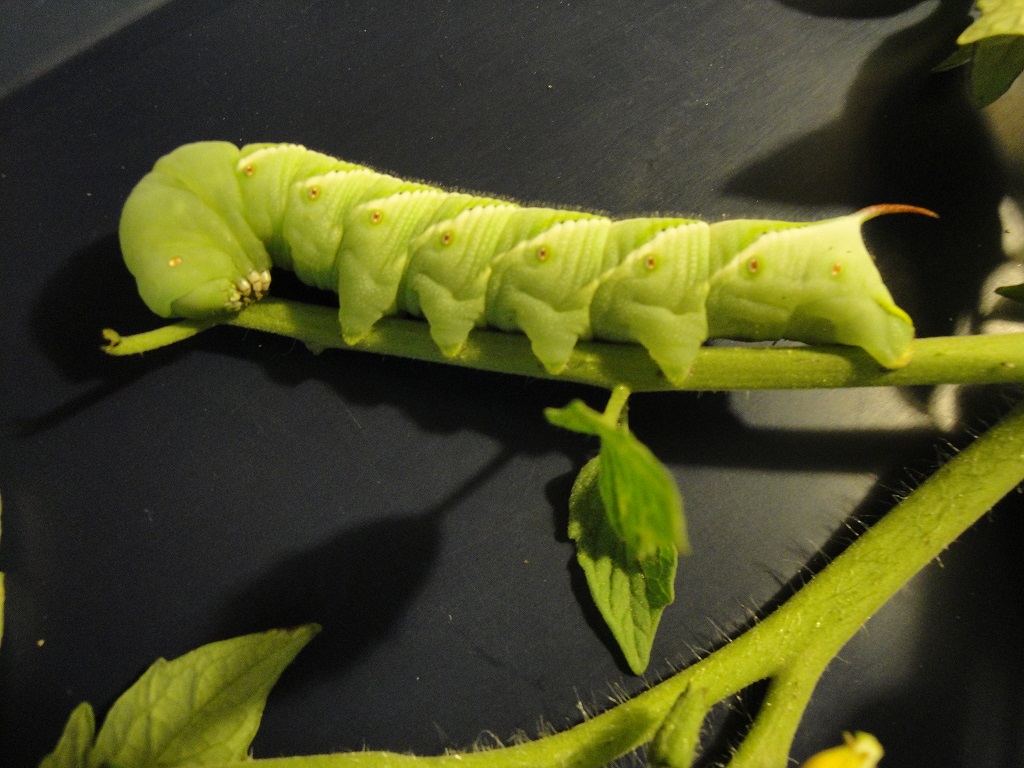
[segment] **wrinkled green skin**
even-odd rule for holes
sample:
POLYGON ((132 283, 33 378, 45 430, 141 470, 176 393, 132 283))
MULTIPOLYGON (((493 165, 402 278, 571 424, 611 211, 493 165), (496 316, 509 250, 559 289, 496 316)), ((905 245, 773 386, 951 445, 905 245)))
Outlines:
POLYGON ((536 358, 554 375, 563 370, 578 339, 641 343, 673 384, 683 383, 701 344, 709 338, 798 341, 859 346, 886 368, 906 365, 914 331, 910 318, 894 303, 862 241, 862 222, 888 212, 928 212, 906 206, 876 206, 848 216, 814 223, 737 220, 714 223, 672 218, 612 219, 583 212, 524 206, 403 180, 293 145, 201 142, 182 146, 159 160, 127 198, 120 224, 121 249, 146 304, 161 317, 214 318, 259 299, 269 287, 271 265, 293 270, 305 283, 338 292, 340 333, 348 344, 358 343, 381 317, 398 312, 427 319, 436 345, 448 356, 457 356, 475 326, 526 333, 536 358))

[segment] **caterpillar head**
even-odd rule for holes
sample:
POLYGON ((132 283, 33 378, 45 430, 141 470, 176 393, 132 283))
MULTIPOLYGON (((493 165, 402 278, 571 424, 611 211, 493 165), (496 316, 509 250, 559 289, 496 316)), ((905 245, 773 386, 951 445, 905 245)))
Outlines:
POLYGON ((264 247, 245 220, 240 193, 232 172, 239 149, 225 142, 202 142, 186 145, 161 158, 129 195, 121 215, 119 234, 124 261, 136 279, 141 296, 149 308, 162 317, 207 318, 234 311, 262 297, 270 285, 270 259, 264 247))
POLYGON ((906 205, 877 205, 848 216, 810 224, 768 227, 734 255, 726 268, 728 278, 721 281, 716 299, 733 312, 727 329, 712 328, 712 334, 740 338, 771 339, 783 338, 817 344, 840 344, 860 347, 886 368, 900 368, 909 362, 914 329, 910 317, 895 303, 864 244, 860 226, 870 218, 887 213, 912 212, 935 216, 931 211, 906 205))
POLYGON ((184 228, 166 232, 162 238, 143 237, 144 245, 138 245, 130 221, 127 227, 122 219, 121 242, 126 262, 136 279, 140 295, 151 310, 163 317, 202 319, 237 311, 262 297, 269 288, 271 277, 268 270, 237 264, 223 245, 209 242, 204 232, 184 228))

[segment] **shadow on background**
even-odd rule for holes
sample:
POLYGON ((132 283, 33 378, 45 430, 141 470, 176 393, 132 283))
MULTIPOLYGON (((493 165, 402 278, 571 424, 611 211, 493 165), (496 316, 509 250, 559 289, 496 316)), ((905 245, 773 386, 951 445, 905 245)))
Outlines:
MULTIPOLYGON (((922 206, 940 213, 940 221, 916 221, 903 217, 885 217, 870 223, 867 228, 872 244, 882 246, 882 268, 896 298, 915 320, 919 336, 946 335, 953 330, 958 313, 973 313, 982 281, 1002 259, 998 205, 1004 190, 1004 174, 981 115, 968 101, 961 71, 936 74, 930 70, 953 50, 956 36, 967 25, 969 2, 943 2, 923 20, 889 37, 867 57, 848 92, 843 113, 832 122, 796 140, 735 175, 726 186, 730 193, 804 203, 832 202, 857 207, 882 202, 903 202, 922 206), (889 262, 899 260, 898 268, 886 267, 889 262)), ((860 3, 793 2, 785 3, 810 14, 857 17, 902 12, 915 3, 868 3, 863 14, 860 3)))
POLYGON ((275 688, 275 696, 291 692, 296 685, 333 676, 356 663, 367 652, 392 634, 395 624, 419 593, 440 551, 440 520, 444 510, 436 508, 417 514, 391 518, 350 529, 312 549, 297 552, 275 566, 243 592, 228 599, 218 615, 225 618, 217 636, 232 637, 276 627, 292 626, 315 621, 324 629, 300 656, 275 688))
POLYGON ((66 380, 75 384, 94 384, 89 390, 43 414, 24 414, 16 425, 18 434, 23 437, 38 433, 72 418, 81 411, 111 396, 156 368, 171 363, 184 349, 170 349, 164 354, 138 357, 129 365, 117 365, 114 359, 102 352, 102 329, 107 328, 154 328, 160 321, 138 299, 134 280, 124 266, 116 235, 112 234, 98 240, 66 262, 49 282, 34 304, 30 320, 31 339, 66 380))
POLYGON ((427 510, 368 523, 346 531, 315 548, 299 551, 279 563, 241 593, 227 598, 224 608, 216 613, 227 617, 220 634, 227 637, 309 622, 319 623, 324 630, 297 659, 274 692, 287 694, 300 684, 340 674, 393 633, 394 626, 424 585, 441 549, 441 526, 445 513, 490 480, 514 454, 503 450, 468 482, 427 510))

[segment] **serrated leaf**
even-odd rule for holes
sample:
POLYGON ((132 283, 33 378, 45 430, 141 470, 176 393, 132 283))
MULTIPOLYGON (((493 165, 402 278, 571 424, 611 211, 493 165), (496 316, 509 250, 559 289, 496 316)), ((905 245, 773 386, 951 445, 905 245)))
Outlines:
POLYGON ((623 429, 602 437, 600 459, 599 489, 610 523, 620 537, 642 562, 655 557, 663 548, 671 547, 685 553, 689 551, 684 522, 682 498, 673 478, 652 453, 629 432, 623 429))
POLYGON ((672 476, 647 447, 638 440, 624 424, 609 423, 609 417, 595 411, 577 399, 562 409, 546 409, 545 414, 551 423, 573 431, 600 436, 602 467, 599 483, 600 493, 609 523, 615 533, 641 561, 657 557, 659 550, 670 546, 685 554, 689 550, 684 519, 682 498, 672 476))
POLYGON ((292 629, 253 634, 206 645, 171 661, 159 659, 114 703, 104 721, 89 759, 89 768, 114 764, 121 768, 156 768, 186 764, 197 766, 243 760, 259 726, 268 693, 287 665, 320 628, 312 624, 292 629))
POLYGON ((54 750, 41 761, 39 768, 85 768, 88 764, 88 753, 93 744, 95 733, 95 716, 90 704, 83 702, 74 709, 69 717, 63 732, 54 750))
POLYGON ((681 496, 670 473, 630 431, 620 416, 629 391, 616 389, 604 415, 576 400, 562 409, 548 409, 544 412, 551 423, 578 432, 600 436, 600 454, 581 470, 570 496, 569 536, 577 543, 577 558, 586 576, 592 597, 620 647, 631 669, 639 675, 647 667, 656 630, 664 608, 674 600, 674 581, 679 551, 688 549, 681 496))
POLYGON ((674 598, 674 583, 678 554, 673 546, 661 547, 654 557, 639 559, 630 547, 619 538, 609 522, 599 488, 602 460, 600 456, 587 463, 580 472, 570 495, 568 534, 576 543, 578 561, 585 574, 591 594, 601 614, 616 640, 629 666, 634 673, 641 674, 649 663, 651 648, 663 610, 674 598))

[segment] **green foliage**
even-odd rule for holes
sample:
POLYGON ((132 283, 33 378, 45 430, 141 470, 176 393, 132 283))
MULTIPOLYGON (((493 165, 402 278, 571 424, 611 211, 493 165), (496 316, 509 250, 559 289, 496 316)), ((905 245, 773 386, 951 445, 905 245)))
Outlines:
POLYGON ((977 106, 983 107, 993 102, 1005 93, 1024 69, 1024 0, 979 0, 977 6, 981 14, 958 38, 959 49, 941 64, 937 69, 942 70, 969 64, 972 98, 977 106))
POLYGON ((629 390, 617 386, 603 415, 578 400, 561 409, 548 408, 544 413, 550 422, 563 428, 600 437, 600 454, 582 468, 570 495, 568 536, 576 542, 578 561, 585 574, 592 597, 631 668, 638 675, 646 669, 657 627, 664 608, 674 600, 674 584, 678 554, 689 552, 681 495, 670 473, 629 430, 624 415, 629 390))
POLYGON ((624 406, 628 391, 622 386, 613 395, 608 407, 616 412, 599 414, 577 399, 562 409, 546 408, 545 415, 551 423, 569 430, 600 437, 600 451, 601 471, 597 473, 600 495, 610 527, 632 554, 641 560, 657 558, 664 548, 674 548, 685 554, 688 550, 681 495, 673 479, 667 470, 618 418, 618 411, 624 406))
POLYGON ((641 558, 621 539, 611 525, 598 487, 603 458, 595 457, 581 470, 570 495, 568 535, 576 542, 578 561, 585 574, 592 598, 616 640, 631 670, 637 674, 643 673, 649 662, 651 649, 663 609, 673 601, 677 556, 676 549, 670 545, 658 547, 655 554, 641 558))
MULTIPOLYGON (((776 611, 730 643, 636 697, 566 731, 506 748, 426 757, 369 751, 263 760, 249 758, 244 752, 259 720, 266 693, 286 663, 315 632, 316 627, 244 637, 207 646, 171 662, 159 662, 114 705, 94 745, 92 713, 87 704, 76 709, 56 749, 40 768, 83 768, 153 766, 251 768, 520 768, 527 765, 539 768, 594 768, 653 740, 655 765, 685 767, 699 745, 699 732, 709 707, 761 680, 771 679, 766 697, 751 728, 729 762, 729 768, 783 768, 804 707, 827 664, 885 601, 1024 479, 1024 408, 1023 404, 952 459, 776 611)), ((593 480, 584 483, 593 497, 593 480)))
POLYGON ((92 707, 85 702, 74 710, 56 747, 42 762, 39 768, 153 768, 177 766, 212 766, 244 759, 259 726, 267 696, 281 673, 320 628, 312 624, 293 629, 272 631, 211 643, 171 661, 159 659, 113 704, 96 736, 92 707))
POLYGON ((89 755, 95 739, 96 722, 93 709, 89 703, 83 702, 74 709, 54 750, 43 759, 38 768, 87 768, 90 762, 89 755))

